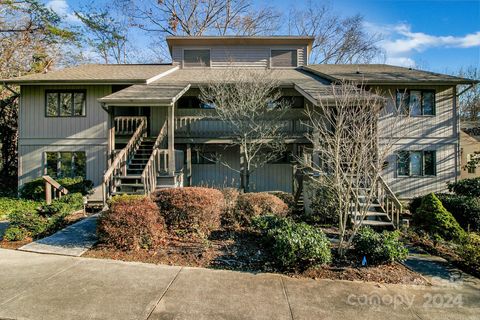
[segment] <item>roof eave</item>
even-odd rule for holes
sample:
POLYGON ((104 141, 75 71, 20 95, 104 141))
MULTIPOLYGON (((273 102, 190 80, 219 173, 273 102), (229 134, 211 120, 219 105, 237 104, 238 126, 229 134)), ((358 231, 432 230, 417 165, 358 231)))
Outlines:
POLYGON ((4 79, 0 79, 0 82, 5 84, 28 85, 57 85, 68 84, 72 85, 76 84, 80 85, 101 84, 107 85, 114 84, 123 84, 127 85, 142 84, 146 84, 146 79, 137 79, 113 80, 109 79, 89 80, 26 80, 4 79))

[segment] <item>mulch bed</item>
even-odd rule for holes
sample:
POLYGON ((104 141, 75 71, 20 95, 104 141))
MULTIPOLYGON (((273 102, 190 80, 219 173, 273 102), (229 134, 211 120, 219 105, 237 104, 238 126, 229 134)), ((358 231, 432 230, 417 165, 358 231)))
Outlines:
POLYGON ((268 261, 272 261, 269 253, 261 244, 258 237, 255 233, 219 230, 211 234, 208 240, 203 240, 170 236, 159 250, 153 251, 144 250, 125 252, 99 244, 85 253, 83 257, 101 258, 161 264, 232 270, 254 272, 273 272, 285 274, 292 277, 301 278, 344 280, 371 281, 382 283, 428 285, 427 281, 422 277, 401 264, 396 263, 389 265, 362 267, 338 261, 335 258, 332 266, 326 266, 310 268, 306 270, 293 270, 287 271, 279 269, 268 261))

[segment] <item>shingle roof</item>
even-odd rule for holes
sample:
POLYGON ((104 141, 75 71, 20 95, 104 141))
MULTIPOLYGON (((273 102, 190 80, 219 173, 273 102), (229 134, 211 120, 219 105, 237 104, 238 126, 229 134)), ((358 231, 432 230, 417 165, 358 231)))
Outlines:
POLYGON ((83 65, 45 73, 27 75, 10 79, 0 80, 1 82, 22 84, 23 83, 103 83, 107 84, 118 83, 146 83, 148 79, 151 79, 160 74, 167 72, 176 67, 170 64, 91 64, 83 65))
MULTIPOLYGON (((140 84, 129 87, 100 99, 98 101, 109 104, 130 104, 134 103, 138 104, 145 103, 169 104, 177 99, 191 87, 198 87, 206 85, 212 81, 227 81, 231 79, 228 74, 229 70, 225 69, 202 68, 200 69, 180 69, 162 77, 155 81, 148 84, 140 84)), ((253 72, 260 72, 269 73, 269 76, 279 81, 281 86, 295 88, 297 91, 314 104, 318 104, 320 99, 325 100, 334 99, 333 88, 330 81, 324 79, 314 74, 298 69, 254 69, 246 70, 236 69, 235 72, 244 72, 249 75, 253 72)))
POLYGON ((309 65, 302 68, 333 81, 356 81, 368 84, 388 84, 407 83, 411 84, 416 83, 455 84, 469 84, 478 83, 478 81, 469 79, 442 74, 402 67, 383 64, 357 64, 335 65, 320 64, 316 65, 309 65))

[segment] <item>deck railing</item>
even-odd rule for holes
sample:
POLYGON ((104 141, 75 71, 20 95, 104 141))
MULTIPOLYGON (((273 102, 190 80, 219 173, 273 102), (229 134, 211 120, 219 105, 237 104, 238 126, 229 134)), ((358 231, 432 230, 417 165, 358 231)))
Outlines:
MULTIPOLYGON (((209 117, 195 116, 175 116, 175 133, 176 137, 228 137, 232 131, 231 124, 225 121, 209 117)), ((300 136, 311 131, 310 126, 304 123, 308 120, 296 119, 288 119, 284 120, 281 120, 281 126, 280 131, 288 135, 295 136, 300 136)))
POLYGON ((125 176, 127 173, 127 167, 128 161, 133 155, 136 150, 139 146, 141 142, 142 137, 146 136, 147 132, 147 121, 146 117, 138 117, 140 120, 132 136, 125 147, 116 155, 112 163, 105 173, 103 178, 102 191, 103 195, 103 199, 104 205, 110 194, 111 195, 115 191, 116 187, 116 176, 125 176))
POLYGON ((115 134, 118 135, 129 135, 135 133, 135 132, 138 128, 140 126, 146 121, 146 117, 142 116, 118 116, 114 118, 115 128, 115 134))
POLYGON ((378 180, 377 189, 377 196, 379 203, 382 207, 390 220, 393 222, 394 226, 398 229, 400 226, 400 215, 403 211, 403 206, 394 193, 383 178, 381 175, 378 180))
POLYGON ((46 204, 51 204, 53 198, 54 199, 60 198, 64 195, 68 194, 69 192, 65 187, 61 186, 58 182, 48 175, 41 176, 45 182, 45 198, 46 204))

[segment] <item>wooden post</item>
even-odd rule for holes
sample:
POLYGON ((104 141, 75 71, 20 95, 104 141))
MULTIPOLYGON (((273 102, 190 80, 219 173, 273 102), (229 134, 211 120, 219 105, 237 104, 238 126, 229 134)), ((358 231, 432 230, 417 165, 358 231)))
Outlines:
POLYGON ((192 184, 192 172, 191 149, 191 144, 187 144, 186 153, 186 157, 187 173, 187 186, 191 186, 192 184))
POLYGON ((45 184, 45 196, 46 204, 51 204, 52 200, 52 188, 51 184, 46 181, 45 184))
POLYGON ((108 115, 109 120, 108 123, 109 127, 108 130, 109 138, 108 142, 107 163, 107 168, 111 166, 114 155, 115 147, 115 125, 114 112, 113 107, 111 107, 107 110, 109 110, 108 115))
POLYGON ((168 134, 167 132, 168 140, 168 167, 169 175, 173 176, 175 172, 176 168, 175 167, 175 162, 174 141, 174 106, 172 103, 168 108, 168 117, 167 122, 168 134))
POLYGON ((245 177, 245 169, 246 171, 245 164, 245 159, 244 150, 243 146, 240 145, 240 177, 241 175, 240 185, 242 190, 245 190, 246 187, 245 182, 246 184, 245 177))

